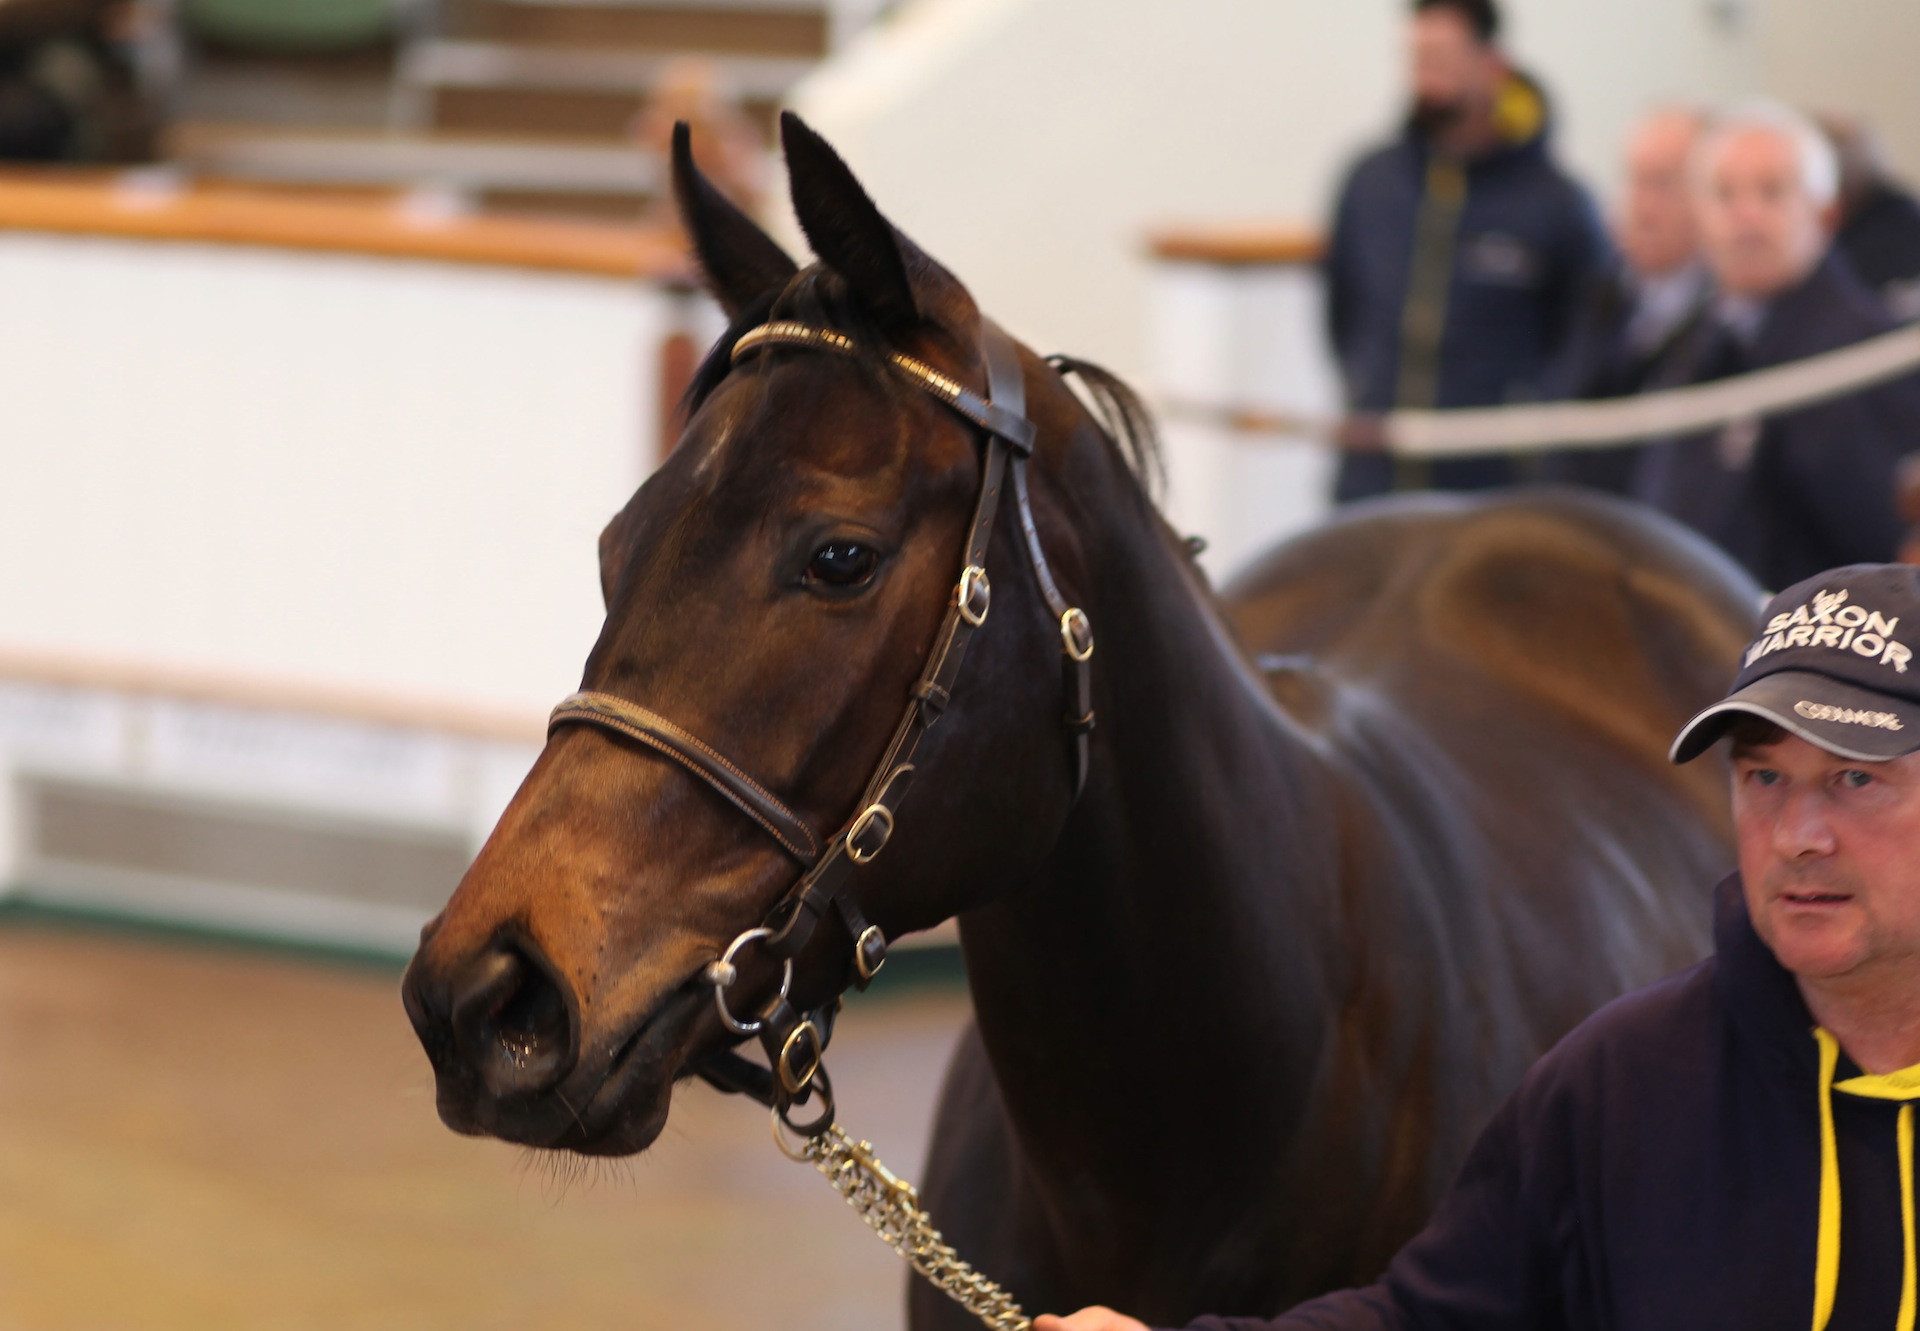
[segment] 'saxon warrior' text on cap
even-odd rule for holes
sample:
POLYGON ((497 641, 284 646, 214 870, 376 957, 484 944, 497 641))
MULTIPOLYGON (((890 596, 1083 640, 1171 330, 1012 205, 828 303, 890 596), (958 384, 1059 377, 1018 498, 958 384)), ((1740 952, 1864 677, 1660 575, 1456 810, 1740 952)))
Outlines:
POLYGON ((1761 634, 1748 646, 1728 697, 1697 715, 1681 731, 1671 749, 1671 760, 1683 764, 1708 749, 1742 715, 1757 715, 1838 756, 1865 761, 1886 761, 1920 749, 1920 566, 1856 565, 1836 569, 1799 583, 1774 597, 1765 608, 1761 634))

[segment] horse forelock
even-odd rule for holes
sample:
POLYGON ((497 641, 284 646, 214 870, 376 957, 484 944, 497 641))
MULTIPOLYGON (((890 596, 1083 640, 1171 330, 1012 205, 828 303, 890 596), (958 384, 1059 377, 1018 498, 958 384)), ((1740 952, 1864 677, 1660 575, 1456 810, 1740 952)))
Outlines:
MULTIPOLYGON (((737 315, 700 364, 681 399, 681 418, 689 421, 733 370, 733 351, 740 338, 763 323, 788 320, 845 334, 855 343, 855 357, 886 377, 885 355, 893 343, 884 330, 851 297, 842 278, 824 265, 816 264, 796 274, 783 288, 768 292, 737 315)), ((1045 359, 1085 411, 1112 452, 1138 486, 1148 508, 1156 508, 1167 481, 1164 447, 1156 422, 1141 396, 1119 376, 1089 360, 1056 354, 1045 359)))

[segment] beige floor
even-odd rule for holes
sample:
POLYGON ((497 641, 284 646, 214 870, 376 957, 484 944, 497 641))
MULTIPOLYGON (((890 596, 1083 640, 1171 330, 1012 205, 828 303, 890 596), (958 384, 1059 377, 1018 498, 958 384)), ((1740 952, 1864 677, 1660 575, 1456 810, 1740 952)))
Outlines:
MULTIPOLYGON (((518 1147, 458 1138, 437 1123, 427 1068, 401 1013, 394 975, 208 947, 19 926, 0 929, 0 1331, 247 1331, 621 1330, 882 1331, 900 1325, 904 1269, 812 1171, 775 1153, 761 1111, 697 1087, 681 1092, 666 1134, 650 1153, 604 1176, 563 1180, 518 1147)), ((943 1057, 965 1010, 961 994, 923 991, 887 999, 884 982, 844 1018, 831 1061, 846 1120, 896 1165, 917 1171, 943 1057)))

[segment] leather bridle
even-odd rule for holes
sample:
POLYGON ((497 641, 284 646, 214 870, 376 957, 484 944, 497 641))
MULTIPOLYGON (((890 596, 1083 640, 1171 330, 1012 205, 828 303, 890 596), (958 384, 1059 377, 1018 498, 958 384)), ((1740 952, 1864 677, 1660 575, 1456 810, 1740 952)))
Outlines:
MULTIPOLYGON (((976 428, 984 442, 981 479, 951 602, 900 720, 850 819, 822 846, 805 819, 723 754, 667 718, 631 701, 605 693, 581 691, 562 701, 550 716, 549 733, 569 723, 597 726, 644 745, 706 783, 765 831, 803 873, 761 924, 740 934, 702 973, 725 1027, 739 1038, 758 1037, 770 1066, 762 1068, 729 1049, 709 1056, 695 1068, 701 1077, 722 1090, 743 1093, 774 1109, 781 1123, 810 1138, 826 1131, 835 1116, 830 1084, 821 1065, 841 996, 848 987, 866 988, 885 962, 889 940, 863 914, 851 888, 854 871, 878 857, 893 835, 900 805, 915 777, 919 746, 948 708, 971 639, 988 621, 991 599, 986 557, 1004 489, 1012 483, 1019 524, 1043 598, 1057 622, 1063 656, 1075 798, 1085 785, 1094 720, 1090 665, 1095 643, 1089 618, 1062 595, 1045 556, 1033 517, 1026 471, 1037 433, 1026 413, 1024 384, 1016 345, 998 326, 984 320, 980 334, 989 383, 984 397, 918 359, 894 351, 886 355, 888 367, 976 428), (827 1003, 801 1013, 789 998, 795 961, 829 915, 837 919, 851 945, 847 978, 827 1003), (779 990, 758 1017, 741 1021, 726 1002, 741 953, 756 944, 783 965, 779 990), (791 1110, 817 1097, 820 1109, 803 1123, 793 1122, 791 1110)), ((776 320, 739 336, 730 353, 734 366, 757 352, 778 347, 856 356, 859 345, 839 331, 776 320)))

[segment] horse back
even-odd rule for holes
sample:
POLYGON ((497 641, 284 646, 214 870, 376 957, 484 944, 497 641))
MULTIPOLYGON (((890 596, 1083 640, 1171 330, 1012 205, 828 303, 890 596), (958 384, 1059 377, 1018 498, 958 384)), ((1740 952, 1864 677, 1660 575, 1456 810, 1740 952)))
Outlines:
POLYGON ((1340 812, 1342 898, 1366 941, 1359 954, 1393 957, 1393 965, 1358 969, 1347 991, 1347 1020, 1392 1054, 1352 1052, 1350 1058, 1385 1060, 1401 1083, 1431 1086, 1420 1123, 1407 1125, 1439 1172, 1410 1168, 1403 1182, 1412 1193, 1441 1185, 1464 1140, 1536 1056, 1605 1001, 1694 961, 1708 947, 1711 885, 1733 865, 1723 761, 1673 767, 1665 756, 1672 737, 1692 714, 1722 696, 1759 613, 1760 592, 1728 559, 1661 517, 1615 501, 1555 490, 1477 498, 1425 497, 1366 505, 1273 553, 1226 590, 1225 611, 1290 724, 1314 747, 1340 812))
MULTIPOLYGON (((1298 683, 1308 673, 1325 689, 1375 696, 1428 733, 1494 726, 1507 715, 1536 727, 1540 742, 1578 733, 1609 744, 1629 765, 1672 779, 1665 755, 1672 737, 1690 715, 1722 696, 1757 619, 1762 593, 1732 562, 1682 528, 1642 508, 1579 492, 1547 489, 1473 498, 1426 496, 1355 506, 1348 515, 1274 551, 1226 589, 1223 606, 1247 653, 1265 668, 1276 699, 1294 712, 1311 711, 1298 683)), ((1680 785, 1705 787, 1704 808, 1723 809, 1725 796, 1708 764, 1679 776, 1680 785)))

